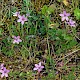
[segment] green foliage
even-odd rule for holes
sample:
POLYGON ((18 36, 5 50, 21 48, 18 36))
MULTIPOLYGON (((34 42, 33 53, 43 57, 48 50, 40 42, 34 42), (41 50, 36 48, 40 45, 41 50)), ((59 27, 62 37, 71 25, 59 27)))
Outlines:
POLYGON ((61 2, 63 0, 58 0, 56 1, 61 2))
POLYGON ((44 5, 42 9, 42 14, 46 15, 44 14, 46 14, 48 9, 47 5, 44 5))
POLYGON ((42 78, 42 80, 46 80, 44 79, 49 80, 47 79, 53 80, 54 79, 55 80, 55 75, 54 74, 56 73, 50 72, 48 75, 48 76, 42 78))
POLYGON ((54 29, 49 29, 48 33, 50 37, 50 39, 56 41, 55 44, 56 53, 59 53, 64 52, 68 49, 70 49, 77 44, 77 42, 73 36, 69 34, 67 34, 66 30, 58 29, 52 28, 54 29))
POLYGON ((20 49, 21 54, 24 59, 28 58, 30 53, 29 52, 24 45, 23 47, 22 45, 21 51, 20 49))
MULTIPOLYGON (((21 3, 16 4, 16 2, 11 6, 10 4, 10 11, 9 8, 6 8, 9 3, 7 5, 6 2, 5 2, 0 6, 3 10, 1 11, 2 19, 1 17, 0 28, 1 26, 0 30, 1 50, 0 49, 1 53, 0 62, 4 62, 7 63, 13 67, 15 68, 11 69, 10 68, 10 66, 7 66, 10 70, 8 80, 35 80, 35 77, 39 77, 39 74, 41 79, 42 80, 59 80, 61 77, 61 80, 76 80, 76 75, 75 76, 76 70, 76 69, 71 69, 69 64, 70 62, 73 66, 72 59, 75 64, 75 60, 74 58, 80 57, 77 50, 77 55, 73 50, 74 48, 78 49, 80 45, 77 43, 79 43, 76 39, 76 37, 78 29, 76 28, 71 27, 67 25, 65 25, 65 22, 60 21, 59 16, 60 12, 61 14, 63 10, 71 11, 72 13, 74 12, 74 15, 76 18, 75 22, 80 19, 80 9, 77 8, 74 10, 74 4, 76 5, 75 1, 73 0, 72 0, 72 4, 69 6, 64 6, 62 0, 52 1, 54 0, 39 0, 39 3, 36 4, 43 2, 42 6, 38 5, 39 8, 37 9, 38 13, 32 4, 30 1, 32 0, 20 0, 23 2, 21 3), (21 23, 17 23, 18 17, 15 16, 14 17, 12 12, 15 12, 19 10, 21 15, 25 15, 28 19, 28 20, 22 27, 21 23), (38 75, 38 72, 33 70, 34 65, 38 63, 40 60, 44 66, 44 68, 38 75), (13 44, 13 40, 12 36, 14 35, 15 36, 20 36, 22 42, 18 44, 13 44), (72 54, 71 54, 65 58, 66 53, 70 51, 73 51, 72 54), (8 62, 5 59, 6 56, 10 57, 10 61, 11 60, 12 57, 12 61, 8 62), (59 66, 61 65, 57 63, 61 62, 60 61, 64 61, 63 66, 59 66), (19 65, 16 64, 16 58, 20 58, 17 60, 20 62, 17 62, 19 65), (47 6, 47 2, 44 6, 43 4, 48 1, 49 1, 49 4, 47 6), (26 14, 28 13, 31 15, 27 17, 26 14), (69 33, 70 32, 66 29, 70 29, 71 32, 69 33), (58 71, 58 74, 55 73, 58 71), (46 75, 45 77, 45 73, 47 73, 46 75), (66 66, 65 67, 65 68, 62 67, 66 66), (60 76, 59 77, 59 78, 56 77, 60 76), (3 6, 5 6, 6 4, 6 7, 3 6), (72 11, 73 9, 74 11, 72 11), (7 10, 7 14, 6 12, 7 10), (69 70, 68 68, 69 66, 69 70), (54 54, 55 53, 57 54, 54 54), (1 55, 2 54, 4 55, 1 55), (27 62, 28 61, 30 62, 27 62)), ((79 71, 80 67, 76 66, 79 71)), ((34 0, 34 3, 36 3, 36 0, 34 0)), ((79 76, 77 78, 80 78, 80 74, 79 76)), ((36 7, 38 6, 36 5, 35 5, 36 7)), ((65 1, 67 0, 63 0, 65 1)), ((38 0, 37 1, 38 3, 38 0)))
POLYGON ((41 10, 42 14, 44 15, 54 13, 55 7, 55 5, 53 4, 48 7, 47 5, 45 5, 43 6, 41 10))
POLYGON ((67 80, 75 80, 75 77, 73 72, 70 72, 68 75, 67 80))
POLYGON ((24 6, 26 6, 28 8, 29 5, 30 7, 30 0, 23 0, 24 6))
POLYGON ((80 18, 80 9, 78 8, 77 7, 74 11, 74 16, 76 16, 76 19, 79 20, 80 18))
POLYGON ((11 50, 11 43, 7 41, 10 41, 7 39, 5 39, 1 41, 3 42, 3 43, 1 47, 2 47, 2 48, 1 52, 7 56, 13 56, 14 52, 12 48, 11 50))
MULTIPOLYGON (((18 71, 14 70, 16 71, 10 71, 9 75, 11 76, 9 77, 13 77, 14 80, 17 79, 21 78, 19 79, 21 80, 26 80, 27 78, 27 73, 26 72, 22 72, 18 71)), ((9 80, 11 80, 11 78, 9 78, 9 80)))
POLYGON ((0 29, 0 37, 2 35, 2 31, 3 31, 1 27, 0 29))

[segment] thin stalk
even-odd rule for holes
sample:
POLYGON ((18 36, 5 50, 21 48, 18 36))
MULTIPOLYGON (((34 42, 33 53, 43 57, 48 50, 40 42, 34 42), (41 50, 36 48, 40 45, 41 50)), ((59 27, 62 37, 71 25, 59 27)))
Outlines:
POLYGON ((21 26, 22 38, 24 37, 24 30, 23 25, 21 26))
MULTIPOLYGON (((48 29, 47 21, 46 23, 47 29, 46 27, 47 35, 47 40, 48 50, 50 61, 51 64, 51 56, 50 51, 49 40, 48 41, 49 37, 48 33, 49 27, 48 29)), ((50 20, 48 18, 50 17, 47 16, 47 20, 50 20)))

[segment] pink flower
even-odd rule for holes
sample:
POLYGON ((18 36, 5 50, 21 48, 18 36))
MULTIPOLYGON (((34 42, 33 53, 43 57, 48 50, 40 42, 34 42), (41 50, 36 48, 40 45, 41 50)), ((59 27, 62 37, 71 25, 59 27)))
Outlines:
POLYGON ((43 71, 41 70, 45 67, 43 66, 41 66, 41 62, 37 63, 39 64, 35 64, 35 66, 33 70, 37 70, 38 72, 43 71))
POLYGON ((66 21, 70 20, 68 18, 69 15, 70 17, 70 13, 66 13, 66 11, 62 11, 64 12, 62 14, 58 14, 62 17, 62 21, 66 20, 66 21))
POLYGON ((14 15, 12 16, 19 16, 20 14, 20 12, 16 12, 12 14, 14 15))
POLYGON ((4 68, 4 64, 3 62, 0 66, 0 70, 4 68))
POLYGON ((0 73, 2 73, 1 76, 1 78, 5 77, 3 76, 8 77, 8 73, 11 72, 4 67, 3 70, 0 70, 0 73))
POLYGON ((74 22, 71 18, 68 23, 67 21, 68 25, 70 25, 71 27, 75 27, 75 20, 74 22))
POLYGON ((13 43, 14 45, 15 43, 20 44, 18 43, 23 41, 20 39, 20 36, 11 36, 14 38, 13 43))
POLYGON ((22 15, 17 16, 20 18, 16 21, 19 22, 21 22, 22 26, 26 20, 27 22, 28 20, 25 16, 25 15, 20 16, 22 15))

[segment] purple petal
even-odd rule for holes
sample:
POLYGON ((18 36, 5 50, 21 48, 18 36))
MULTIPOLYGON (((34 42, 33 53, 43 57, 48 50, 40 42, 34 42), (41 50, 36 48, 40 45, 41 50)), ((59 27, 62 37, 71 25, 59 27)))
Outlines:
POLYGON ((19 15, 18 14, 18 18, 21 18, 23 16, 19 15))
POLYGON ((21 19, 18 19, 17 22, 21 22, 21 19))
POLYGON ((66 16, 70 16, 70 13, 66 13, 66 16))
POLYGON ((42 69, 38 69, 38 72, 42 71, 42 69))
POLYGON ((7 70, 7 73, 11 72, 9 71, 11 70, 7 70))
POLYGON ((38 70, 38 68, 34 68, 33 70, 38 70))
POLYGON ((4 63, 2 63, 1 66, 4 66, 4 63))
POLYGON ((41 66, 41 68, 44 68, 44 66, 41 66))
POLYGON ((66 15, 66 11, 63 11, 63 14, 66 15))
POLYGON ((41 66, 41 62, 39 62, 39 66, 41 66))
POLYGON ((4 64, 3 62, 0 66, 0 69, 3 69, 4 68, 4 64))
POLYGON ((3 73, 5 71, 1 70, 0 69, 0 73, 3 73))
POLYGON ((66 20, 65 19, 65 17, 62 17, 62 21, 66 20))
POLYGON ((24 21, 21 21, 22 26, 24 23, 24 21))
POLYGON ((20 39, 17 40, 18 42, 22 42, 22 40, 20 39))
POLYGON ((67 21, 70 19, 68 17, 64 17, 66 18, 66 22, 67 21))
POLYGON ((75 24, 71 24, 73 25, 69 25, 75 27, 75 24))
POLYGON ((3 74, 6 76, 4 77, 8 77, 8 74, 7 73, 3 74))
POLYGON ((16 36, 12 36, 12 38, 16 38, 16 36))
POLYGON ((21 13, 20 12, 17 12, 13 13, 13 16, 17 16, 21 13))
POLYGON ((38 67, 40 65, 36 64, 35 63, 35 67, 38 67))
POLYGON ((14 40, 13 43, 14 44, 18 41, 14 40))
POLYGON ((2 73, 1 76, 2 79, 4 77, 4 73, 2 73))
POLYGON ((4 66, 3 71, 7 71, 6 66, 5 68, 4 66))
POLYGON ((58 14, 62 17, 65 15, 63 14, 58 14))
POLYGON ((21 36, 17 36, 17 39, 21 38, 19 37, 21 36))

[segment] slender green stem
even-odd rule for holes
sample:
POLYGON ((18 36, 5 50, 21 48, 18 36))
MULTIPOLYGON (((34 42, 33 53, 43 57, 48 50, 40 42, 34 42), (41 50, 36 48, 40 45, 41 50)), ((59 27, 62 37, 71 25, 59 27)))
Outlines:
POLYGON ((22 39, 24 36, 24 29, 22 24, 21 28, 22 34, 22 39))
MULTIPOLYGON (((48 31, 49 30, 47 21, 46 22, 47 29, 46 27, 47 33, 47 40, 48 50, 50 61, 51 64, 51 58, 50 49, 49 42, 48 38, 49 40, 48 31)), ((47 19, 45 19, 49 21, 49 16, 47 16, 47 19)))

